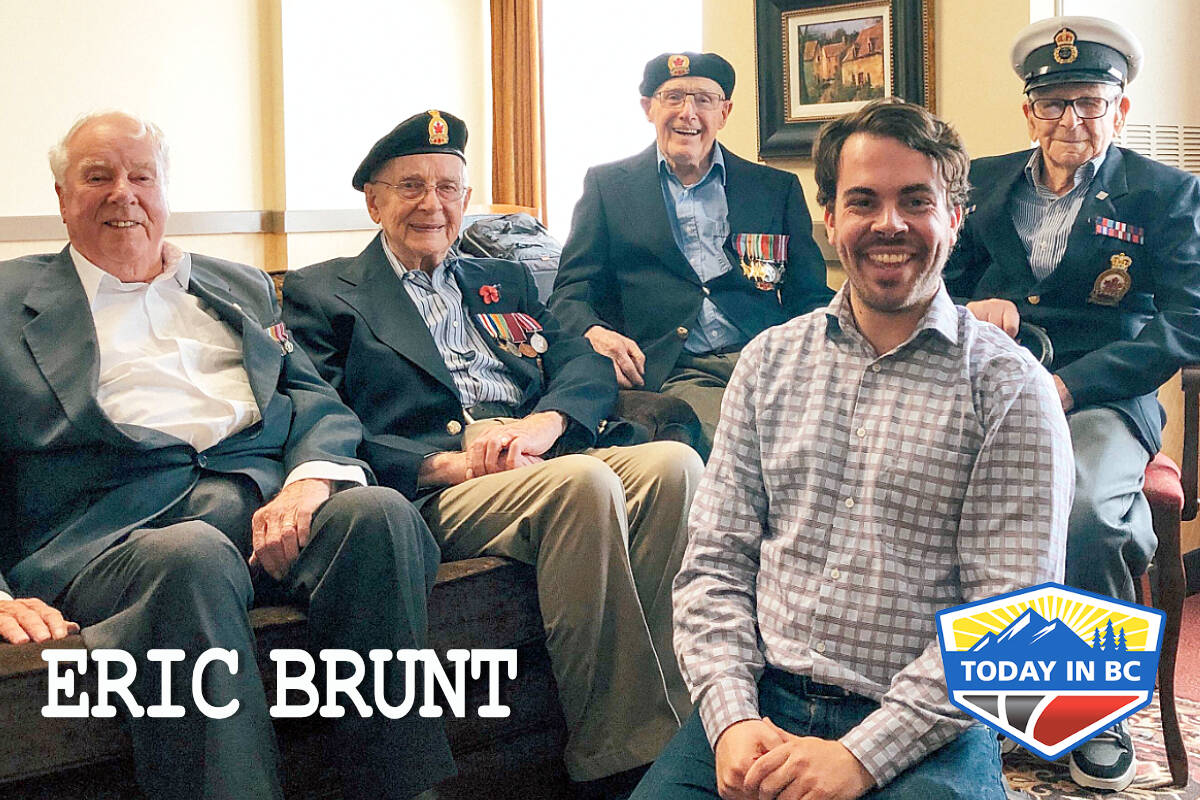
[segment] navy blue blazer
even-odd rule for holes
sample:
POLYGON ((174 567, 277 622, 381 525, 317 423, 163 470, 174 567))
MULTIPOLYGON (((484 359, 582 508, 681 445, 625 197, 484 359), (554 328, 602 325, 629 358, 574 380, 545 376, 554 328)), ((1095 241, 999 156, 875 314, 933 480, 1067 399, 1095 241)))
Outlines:
MULTIPOLYGON (((655 145, 628 159, 591 168, 585 176, 583 194, 575 209, 571 231, 565 246, 549 307, 568 329, 580 335, 595 324, 611 328, 636 341, 646 357, 645 389, 658 390, 680 356, 687 333, 695 325, 706 289, 676 243, 669 222, 659 176, 655 145)), ((791 173, 746 161, 721 146, 725 166, 730 242, 739 233, 789 234, 787 271, 779 295, 752 288, 753 282, 745 278, 729 241, 725 249, 735 267, 721 278, 745 285, 746 291, 713 293, 714 302, 748 340, 766 328, 826 304, 833 296, 826 284, 826 264, 812 236, 812 222, 798 179, 791 173)))
POLYGON ((313 459, 365 466, 354 457, 362 428, 298 348, 286 353, 266 330, 280 319, 270 278, 258 269, 193 254, 189 292, 200 298, 242 337, 245 367, 263 420, 201 453, 173 436, 138 426, 113 423, 97 403, 99 348, 86 296, 67 249, 58 254, 34 255, 0 263, 0 440, 0 521, 0 588, 16 596, 34 596, 52 604, 83 566, 128 533, 170 507, 194 486, 202 470, 246 475, 255 481, 265 500, 275 496, 290 469, 313 459))
POLYGON ((1034 277, 1012 221, 1009 197, 1022 176, 1031 151, 973 160, 970 175, 973 210, 968 215, 944 275, 949 292, 960 301, 997 297, 1014 301, 1022 319, 1047 329, 1056 357, 1051 367, 1070 391, 1077 407, 1106 405, 1123 413, 1151 454, 1161 447, 1162 410, 1155 397, 1156 389, 1186 363, 1200 360, 1200 181, 1194 176, 1114 145, 1109 150, 1071 230, 1065 255, 1056 271, 1040 282, 1034 277), (1122 252, 1132 260, 1127 270, 1133 284, 1114 307, 1090 300, 1096 280, 1122 252), (1141 242, 1126 241, 1097 232, 1097 217, 1141 228, 1141 242))
MULTIPOLYGON (((320 372, 361 419, 365 430, 361 454, 372 466, 380 481, 414 500, 435 490, 416 486, 422 459, 433 452, 461 450, 465 417, 454 382, 425 323, 384 253, 379 235, 356 257, 335 259, 287 273, 284 284, 284 318, 299 344, 307 350, 320 372)), ((609 360, 593 351, 586 339, 568 334, 538 300, 536 287, 528 270, 520 263, 496 259, 458 258, 453 269, 469 317, 522 389, 521 416, 548 410, 560 411, 572 420, 567 433, 573 447, 592 446, 616 400, 617 384, 609 360), (523 312, 539 321, 549 346, 542 359, 544 374, 534 359, 507 353, 479 323, 475 314, 523 312), (478 290, 485 285, 497 286, 499 300, 486 305, 478 290)))

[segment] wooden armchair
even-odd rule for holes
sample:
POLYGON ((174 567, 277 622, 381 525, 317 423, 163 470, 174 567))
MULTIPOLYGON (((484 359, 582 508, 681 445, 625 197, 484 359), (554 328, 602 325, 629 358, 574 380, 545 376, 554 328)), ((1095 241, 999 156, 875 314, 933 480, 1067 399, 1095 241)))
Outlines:
POLYGON ((1187 786, 1189 774, 1188 755, 1184 747, 1175 703, 1175 673, 1186 587, 1180 531, 1181 522, 1195 519, 1197 515, 1198 441, 1200 437, 1200 365, 1189 365, 1182 369, 1181 382, 1184 398, 1184 428, 1182 469, 1160 452, 1147 467, 1143 491, 1150 505, 1158 545, 1152 566, 1138 586, 1139 602, 1149 602, 1166 613, 1158 675, 1158 685, 1163 732, 1172 783, 1177 786, 1187 786))

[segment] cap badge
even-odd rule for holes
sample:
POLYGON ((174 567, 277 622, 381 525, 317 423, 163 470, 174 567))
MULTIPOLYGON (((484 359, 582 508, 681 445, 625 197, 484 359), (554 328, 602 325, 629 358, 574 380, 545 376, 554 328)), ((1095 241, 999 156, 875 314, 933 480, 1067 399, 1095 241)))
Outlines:
POLYGON ((439 110, 430 110, 428 113, 431 118, 428 125, 428 140, 430 145, 445 145, 449 143, 448 127, 447 123, 441 116, 439 110))
POLYGON ((667 60, 667 63, 670 75, 674 77, 687 76, 690 72, 690 60, 688 56, 681 54, 671 55, 667 60))
POLYGON ((1055 35, 1054 40, 1056 46, 1052 56, 1058 64, 1069 64, 1074 62, 1078 58, 1079 52, 1075 44, 1076 38, 1076 34, 1071 29, 1064 27, 1059 30, 1055 35))
POLYGON ((1132 263, 1132 259, 1126 254, 1122 252, 1112 256, 1110 260, 1110 268, 1102 272, 1095 281, 1088 302, 1106 306, 1116 306, 1131 288, 1132 280, 1128 270, 1132 263))

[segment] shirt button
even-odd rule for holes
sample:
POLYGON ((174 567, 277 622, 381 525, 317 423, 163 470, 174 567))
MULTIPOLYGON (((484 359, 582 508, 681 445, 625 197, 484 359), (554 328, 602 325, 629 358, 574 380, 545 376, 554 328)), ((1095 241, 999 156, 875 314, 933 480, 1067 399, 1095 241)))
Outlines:
POLYGON ((208 466, 208 460, 207 456, 202 453, 197 453, 194 460, 197 466, 204 468, 208 466))
POLYGON ((449 435, 458 435, 462 430, 462 424, 457 420, 452 419, 446 423, 445 429, 449 435))
POLYGON ((859 427, 856 432, 857 436, 861 438, 866 436, 867 431, 866 431, 865 427, 859 427))
POLYGON ((702 291, 705 296, 709 296, 711 293, 710 287, 705 286, 703 288, 702 286, 702 291))
POLYGON ((826 645, 822 642, 818 642, 814 649, 819 653, 824 653, 826 649, 826 645))
POLYGON ((855 504, 853 498, 847 498, 844 502, 846 508, 849 509, 853 508, 855 504))
POLYGON ((876 363, 871 365, 871 371, 875 373, 879 372, 881 368, 879 364, 876 363))
POLYGON ((839 580, 841 576, 841 571, 837 568, 833 568, 830 572, 830 577, 834 580, 839 580))
POLYGON ((1040 296, 1036 295, 1032 295, 1027 298, 1029 303, 1033 305, 1037 305, 1040 301, 1040 296))
POLYGON ((686 339, 689 332, 687 328, 683 326, 679 326, 676 330, 677 336, 681 339, 686 339))
POLYGON ((453 327, 459 327, 459 322, 457 321, 453 321, 452 324, 453 327))

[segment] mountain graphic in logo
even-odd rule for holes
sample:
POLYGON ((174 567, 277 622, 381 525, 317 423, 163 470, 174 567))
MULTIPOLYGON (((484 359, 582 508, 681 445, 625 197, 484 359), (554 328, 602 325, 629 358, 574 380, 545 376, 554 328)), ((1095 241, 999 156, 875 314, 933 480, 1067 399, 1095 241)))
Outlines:
POLYGON ((951 702, 969 714, 1051 760, 1150 703, 1161 642, 1162 612, 1052 584, 942 611, 938 616, 939 639, 951 702))

